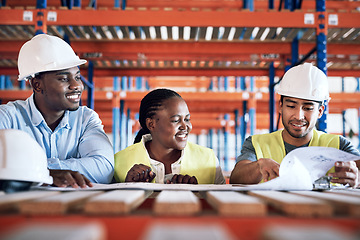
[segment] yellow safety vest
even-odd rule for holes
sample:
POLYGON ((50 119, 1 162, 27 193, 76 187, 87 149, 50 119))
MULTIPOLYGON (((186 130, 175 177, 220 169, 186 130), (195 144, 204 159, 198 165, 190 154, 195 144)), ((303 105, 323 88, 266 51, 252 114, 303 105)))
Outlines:
MULTIPOLYGON (((252 135, 252 143, 255 149, 257 159, 264 158, 269 158, 274 160, 280 164, 285 156, 286 155, 284 142, 282 137, 282 133, 283 129, 275 132, 267 134, 252 135)), ((339 149, 340 139, 338 135, 328 134, 314 129, 312 138, 308 146, 332 147, 339 149)), ((327 172, 334 172, 334 167, 327 172)))
MULTIPOLYGON (((195 176, 197 179, 199 184, 214 184, 215 180, 216 170, 216 157, 212 149, 204 147, 188 142, 184 150, 183 157, 181 161, 181 167, 180 174, 185 175, 195 176)), ((143 164, 147 166, 151 167, 150 160, 148 156, 147 151, 144 145, 143 140, 141 142, 134 144, 119 152, 115 154, 115 171, 114 176, 117 182, 124 182, 128 171, 136 164, 143 164)))
MULTIPOLYGON (((282 160, 286 155, 284 142, 282 137, 282 133, 283 129, 275 132, 267 134, 252 135, 252 143, 255 149, 257 159, 264 158, 269 158, 274 160, 280 164, 282 160)), ((308 146, 314 146, 331 147, 339 149, 340 141, 338 135, 328 134, 314 129, 312 138, 308 146)))

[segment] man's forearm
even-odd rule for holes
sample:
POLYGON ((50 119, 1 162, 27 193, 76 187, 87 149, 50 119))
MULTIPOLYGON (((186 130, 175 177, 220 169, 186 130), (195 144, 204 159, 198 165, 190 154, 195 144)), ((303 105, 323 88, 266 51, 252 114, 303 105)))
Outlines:
POLYGON ((231 174, 230 179, 230 183, 233 184, 255 184, 259 183, 262 179, 262 176, 259 169, 258 164, 257 162, 253 162, 249 160, 242 160, 237 163, 234 168, 231 174))
POLYGON ((113 164, 104 156, 94 156, 90 157, 76 158, 65 159, 67 160, 62 160, 55 158, 48 159, 48 167, 51 169, 67 170, 78 171, 86 177, 93 183, 110 183, 112 179, 114 168, 113 164))

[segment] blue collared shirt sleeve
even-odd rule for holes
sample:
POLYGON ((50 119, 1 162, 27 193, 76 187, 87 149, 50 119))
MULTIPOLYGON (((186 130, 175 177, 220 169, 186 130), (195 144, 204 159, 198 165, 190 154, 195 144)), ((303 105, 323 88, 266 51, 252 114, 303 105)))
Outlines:
POLYGON ((48 158, 48 169, 58 169, 78 171, 85 176, 92 182, 99 183, 110 183, 112 179, 114 171, 114 155, 112 146, 108 138, 103 129, 101 121, 97 113, 86 107, 80 107, 75 111, 66 111, 61 121, 54 131, 48 127, 40 112, 36 108, 31 95, 25 102, 20 100, 3 105, 0 105, 0 129, 12 128, 25 131, 33 137, 45 151, 48 158))
MULTIPOLYGON (((72 139, 67 139, 71 141, 67 143, 77 145, 77 152, 75 157, 67 158, 63 155, 63 159, 56 157, 48 158, 48 165, 49 169, 67 169, 75 171, 78 171, 87 177, 91 182, 100 183, 110 183, 112 179, 114 171, 114 155, 112 146, 108 138, 103 129, 101 121, 96 113, 92 112, 90 116, 84 120, 87 124, 83 127, 79 126, 82 130, 80 135, 78 141, 72 141, 72 139)), ((62 141, 60 136, 56 140, 59 150, 62 141)), ((71 125, 71 128, 77 127, 76 123, 75 126, 71 125)), ((90 114, 88 113, 84 115, 90 114)))

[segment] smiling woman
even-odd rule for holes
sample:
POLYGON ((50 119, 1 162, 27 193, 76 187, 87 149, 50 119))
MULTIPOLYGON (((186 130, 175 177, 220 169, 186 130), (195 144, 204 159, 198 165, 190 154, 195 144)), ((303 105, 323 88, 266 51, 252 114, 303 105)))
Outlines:
POLYGON ((192 129, 190 118, 190 114, 186 103, 179 94, 169 89, 156 89, 147 94, 141 101, 139 119, 141 129, 135 139, 135 143, 131 146, 119 152, 115 156, 115 179, 119 182, 152 182, 161 183, 210 184, 223 184, 225 181, 218 160, 212 150, 192 143, 188 142, 188 136, 192 129))

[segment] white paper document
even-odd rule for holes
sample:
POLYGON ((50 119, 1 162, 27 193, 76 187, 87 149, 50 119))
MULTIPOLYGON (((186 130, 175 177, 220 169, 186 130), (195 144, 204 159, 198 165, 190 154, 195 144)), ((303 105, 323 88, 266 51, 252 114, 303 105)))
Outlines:
POLYGON ((360 160, 360 157, 334 148, 326 147, 302 147, 294 150, 287 154, 281 163, 279 171, 279 177, 269 181, 254 185, 243 185, 240 189, 257 190, 312 190, 314 182, 321 177, 326 175, 327 171, 331 169, 337 161, 341 161, 346 162, 360 160))

